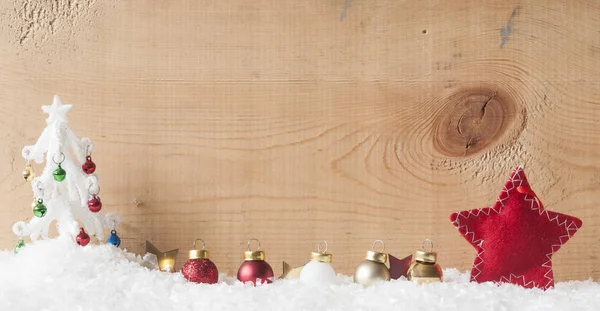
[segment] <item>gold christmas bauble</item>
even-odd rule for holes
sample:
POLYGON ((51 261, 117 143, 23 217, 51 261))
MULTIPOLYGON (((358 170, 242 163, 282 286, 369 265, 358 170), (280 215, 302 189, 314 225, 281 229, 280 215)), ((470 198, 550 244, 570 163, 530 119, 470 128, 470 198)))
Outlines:
POLYGON ((385 247, 383 241, 378 240, 373 243, 372 250, 366 252, 365 260, 356 268, 354 276, 354 282, 367 286, 381 280, 386 281, 390 281, 390 272, 386 264, 388 256, 385 252, 385 247), (381 245, 381 251, 375 251, 375 247, 379 242, 381 245))
POLYGON ((386 281, 390 281, 390 274, 389 270, 385 264, 381 262, 373 261, 369 260, 365 260, 357 267, 354 276, 354 282, 367 286, 371 285, 376 282, 381 280, 386 281))
POLYGON ((412 264, 407 273, 407 279, 416 283, 421 284, 435 282, 441 282, 443 277, 442 268, 437 264, 425 263, 417 261, 412 264))
POLYGON ((437 257, 437 253, 433 251, 433 243, 427 238, 423 243, 423 249, 415 251, 414 260, 407 273, 407 279, 414 282, 421 284, 435 282, 441 282, 443 279, 443 273, 441 267, 436 263, 437 257), (428 241, 430 244, 430 248, 426 251, 425 245, 428 241))

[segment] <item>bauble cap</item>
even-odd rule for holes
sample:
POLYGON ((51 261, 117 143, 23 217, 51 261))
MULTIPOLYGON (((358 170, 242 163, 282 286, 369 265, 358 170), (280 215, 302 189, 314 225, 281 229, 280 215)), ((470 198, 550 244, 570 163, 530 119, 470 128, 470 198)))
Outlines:
POLYGON ((245 251, 244 254, 244 260, 247 261, 264 261, 265 259, 265 255, 264 251, 263 251, 257 250, 259 251, 245 251))
POLYGON ((317 252, 311 252, 311 260, 312 260, 325 263, 331 263, 332 261, 332 254, 328 253, 327 252, 328 247, 327 242, 324 240, 318 244, 317 248, 317 252), (325 243, 325 248, 321 253, 321 244, 325 243))
POLYGON ((190 250, 189 253, 189 259, 207 259, 211 256, 210 255, 209 251, 205 249, 205 242, 201 239, 199 238, 194 241, 193 247, 194 245, 194 249, 190 250), (202 241, 202 249, 200 250, 196 249, 196 242, 198 241, 202 241))
POLYGON ((384 254, 385 248, 385 246, 382 240, 377 240, 373 243, 371 251, 367 251, 366 256, 366 260, 367 260, 380 263, 386 263, 387 261, 388 256, 385 252, 384 254), (377 243, 381 243, 382 247, 381 251, 379 252, 378 252, 374 250, 375 246, 377 243))
POLYGON ((414 257, 415 261, 419 262, 428 263, 436 263, 437 257, 437 253, 433 251, 433 242, 429 239, 425 239, 423 242, 422 246, 422 250, 417 250, 414 257), (429 248, 426 249, 426 244, 429 244, 429 248))
POLYGON ((260 241, 257 239, 253 238, 249 240, 248 241, 247 245, 249 250, 244 252, 244 260, 247 261, 264 261, 265 259, 265 252, 260 250, 260 241), (256 241, 258 244, 257 250, 255 251, 251 250, 251 249, 250 245, 252 241, 256 241))

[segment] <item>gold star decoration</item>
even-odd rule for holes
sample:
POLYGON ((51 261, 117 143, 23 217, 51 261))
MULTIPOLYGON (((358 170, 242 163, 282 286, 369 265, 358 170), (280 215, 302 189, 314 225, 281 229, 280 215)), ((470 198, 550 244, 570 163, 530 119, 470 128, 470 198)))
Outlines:
POLYGON ((283 274, 278 278, 281 279, 290 279, 299 278, 301 272, 304 266, 302 266, 294 268, 290 265, 284 261, 283 264, 283 274))
POLYGON ((146 252, 153 254, 157 257, 158 262, 159 270, 167 272, 174 272, 175 261, 178 253, 178 249, 171 250, 166 252, 162 252, 156 248, 153 244, 146 240, 146 252))

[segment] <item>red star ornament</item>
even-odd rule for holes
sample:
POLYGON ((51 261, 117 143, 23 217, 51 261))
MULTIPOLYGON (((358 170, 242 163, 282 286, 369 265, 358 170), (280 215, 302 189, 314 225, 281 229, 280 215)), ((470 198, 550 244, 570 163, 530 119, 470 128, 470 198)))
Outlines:
POLYGON ((563 214, 545 210, 541 202, 530 187, 522 167, 517 167, 512 173, 500 194, 494 206, 455 213, 450 216, 450 220, 469 243, 474 246, 477 252, 471 272, 471 280, 479 283, 488 281, 510 283, 520 285, 526 288, 538 287, 545 290, 554 286, 553 272, 551 259, 553 254, 575 234, 582 225, 582 221, 578 218, 563 214))

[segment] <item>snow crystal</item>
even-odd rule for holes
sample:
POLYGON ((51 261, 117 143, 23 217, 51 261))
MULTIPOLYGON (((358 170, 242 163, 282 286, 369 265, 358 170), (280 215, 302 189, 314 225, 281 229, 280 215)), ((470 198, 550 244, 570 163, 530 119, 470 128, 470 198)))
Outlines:
POLYGON ((509 310, 598 310, 600 303, 600 284, 589 280, 585 281, 557 283, 555 288, 545 291, 537 289, 525 289, 511 284, 495 285, 490 283, 478 284, 468 282, 468 275, 453 269, 445 269, 445 282, 429 284, 419 286, 404 279, 378 283, 368 288, 352 283, 352 277, 339 275, 335 284, 307 285, 298 280, 278 280, 273 284, 254 287, 242 284, 233 278, 221 275, 219 284, 210 285, 189 283, 178 273, 167 273, 149 269, 141 265, 148 264, 139 256, 107 244, 81 247, 70 241, 62 239, 36 241, 26 246, 16 255, 9 251, 0 251, 0 310, 61 310, 125 310, 129 311, 144 310, 374 310, 509 310))

